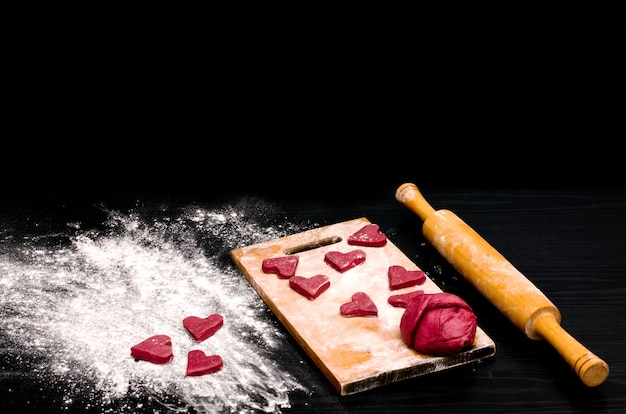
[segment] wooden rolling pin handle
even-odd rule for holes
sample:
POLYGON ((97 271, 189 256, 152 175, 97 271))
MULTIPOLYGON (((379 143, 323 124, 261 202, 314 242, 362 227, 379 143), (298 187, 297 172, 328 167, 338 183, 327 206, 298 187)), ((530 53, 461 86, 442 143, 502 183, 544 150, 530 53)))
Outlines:
POLYGON ((538 335, 542 337, 549 342, 575 372, 585 385, 592 387, 600 385, 607 377, 609 373, 609 367, 604 361, 591 352, 568 333, 561 326, 550 313, 543 313, 534 318, 534 328, 538 335))
POLYGON ((544 339, 551 344, 576 373, 585 385, 592 387, 599 385, 607 378, 609 371, 608 365, 568 334, 560 325, 560 313, 547 297, 497 251, 464 222, 453 213, 447 210, 435 210, 427 202, 414 184, 408 183, 399 186, 395 198, 424 220, 423 233, 430 243, 475 287, 489 300, 515 325, 531 339, 544 339))
POLYGON ((397 188, 395 195, 396 199, 415 213, 423 220, 424 220, 436 212, 436 211, 425 199, 415 184, 411 183, 406 183, 397 188))

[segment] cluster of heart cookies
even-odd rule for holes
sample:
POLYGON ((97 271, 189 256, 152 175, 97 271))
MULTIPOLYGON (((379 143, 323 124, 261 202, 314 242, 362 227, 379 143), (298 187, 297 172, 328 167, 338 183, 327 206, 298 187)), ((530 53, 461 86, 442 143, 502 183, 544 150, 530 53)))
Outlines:
MULTIPOLYGON (((297 255, 282 256, 264 259, 262 263, 262 271, 269 274, 276 274, 279 279, 289 279, 289 285, 292 289, 310 300, 314 300, 330 287, 330 281, 328 276, 321 274, 308 277, 295 275, 299 259, 297 255)), ((356 249, 346 252, 330 251, 325 254, 324 261, 338 272, 343 273, 365 262, 367 257, 366 252, 360 249, 356 249)), ((355 292, 351 297, 350 301, 341 305, 339 309, 341 315, 348 317, 359 316, 378 316, 378 310, 375 304, 366 292, 355 292)), ((389 288, 395 290, 424 283, 427 278, 422 270, 410 270, 398 265, 393 265, 388 268, 389 288)), ((346 240, 349 245, 369 247, 383 247, 388 242, 385 234, 381 232, 378 224, 367 224, 356 232, 350 235, 346 240)), ((394 297, 395 306, 403 302, 402 298, 394 297)))
MULTIPOLYGON (((137 360, 141 360, 157 364, 165 364, 169 362, 173 359, 172 343, 171 339, 168 335, 159 334, 150 337, 131 347, 131 356, 137 360)), ((197 343, 204 341, 215 334, 223 325, 223 319, 222 315, 216 314, 212 314, 205 318, 201 318, 196 316, 189 316, 183 319, 183 326, 197 343)), ((222 358, 218 355, 206 355, 205 352, 199 349, 189 350, 187 357, 187 362, 186 376, 198 376, 213 373, 221 369, 223 365, 222 358)))
MULTIPOLYGON (((458 296, 445 292, 426 294, 422 289, 407 293, 388 296, 388 303, 393 306, 406 308, 400 322, 400 329, 403 340, 410 347, 425 354, 446 356, 456 354, 473 345, 477 327, 476 317, 469 305, 458 296)), ((281 279, 289 279, 289 286, 294 290, 310 300, 314 300, 330 287, 330 281, 327 275, 316 275, 309 277, 295 275, 299 259, 297 254, 263 259, 262 268, 263 272, 276 275, 281 279)), ((420 270, 410 270, 398 265, 390 265, 387 272, 390 291, 423 284, 426 280, 426 274, 420 270)), ((344 317, 364 316, 375 317, 379 314, 376 305, 366 292, 354 292, 350 301, 340 305, 339 311, 344 317)), ((356 249, 348 252, 330 251, 325 254, 324 261, 337 271, 343 273, 366 261, 367 256, 364 250, 356 249)), ((368 224, 347 238, 348 244, 357 246, 378 247, 385 246, 387 239, 376 224, 368 224)))

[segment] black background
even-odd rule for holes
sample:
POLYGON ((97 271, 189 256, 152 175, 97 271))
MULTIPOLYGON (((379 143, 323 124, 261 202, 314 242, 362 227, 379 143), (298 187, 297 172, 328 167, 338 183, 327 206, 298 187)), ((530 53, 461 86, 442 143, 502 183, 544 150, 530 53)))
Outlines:
POLYGON ((346 194, 347 182, 355 195, 377 184, 392 185, 409 180, 436 186, 590 187, 622 185, 620 140, 623 135, 623 35, 621 6, 608 2, 579 2, 530 5, 495 2, 410 6, 406 4, 241 4, 217 7, 203 2, 183 2, 178 4, 29 10, 15 15, 20 29, 11 33, 9 50, 16 53, 5 64, 13 74, 5 79, 10 88, 8 116, 7 145, 4 165, 7 187, 22 192, 58 190, 80 191, 259 192, 346 194))

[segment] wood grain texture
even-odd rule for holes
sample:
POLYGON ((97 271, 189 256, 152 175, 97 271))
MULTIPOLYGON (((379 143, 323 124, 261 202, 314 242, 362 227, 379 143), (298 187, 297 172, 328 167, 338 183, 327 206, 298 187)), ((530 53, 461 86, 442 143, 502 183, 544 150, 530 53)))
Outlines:
POLYGON ((391 291, 387 274, 388 266, 397 265, 414 270, 420 270, 389 239, 383 247, 368 247, 352 246, 347 243, 348 237, 370 222, 364 217, 314 229, 275 240, 236 249, 231 252, 231 257, 254 288, 341 395, 348 395, 406 379, 478 361, 495 355, 495 342, 479 327, 477 331, 474 347, 453 356, 442 357, 422 354, 407 346, 402 339, 399 327, 404 308, 391 306, 387 301, 390 295, 422 290, 426 293, 437 293, 442 291, 428 277, 423 284, 391 291), (286 281, 262 272, 262 261, 267 258, 284 256, 289 251, 299 250, 299 246, 315 245, 316 240, 341 240, 336 243, 297 253, 300 258, 296 274, 308 277, 321 274, 328 275, 332 283, 329 289, 314 300, 309 300, 292 290, 286 281), (344 317, 339 312, 339 308, 357 292, 365 292, 378 307, 378 317, 344 317), (364 262, 341 274, 324 262, 324 255, 330 251, 348 252, 358 248, 366 252, 367 256, 364 262))

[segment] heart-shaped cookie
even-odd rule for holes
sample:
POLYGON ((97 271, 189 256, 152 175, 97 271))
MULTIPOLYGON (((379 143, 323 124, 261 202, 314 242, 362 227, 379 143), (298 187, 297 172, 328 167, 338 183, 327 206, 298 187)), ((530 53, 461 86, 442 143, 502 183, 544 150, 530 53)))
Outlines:
POLYGON ((295 291, 304 296, 309 300, 313 300, 330 287, 330 283, 329 278, 325 275, 317 275, 310 277, 294 276, 289 279, 289 286, 295 291))
POLYGON ((223 367, 223 363, 222 358, 218 355, 211 355, 207 356, 202 350, 192 350, 188 352, 188 360, 186 372, 186 376, 198 376, 213 373, 219 370, 223 367))
POLYGON ((223 319, 222 315, 216 314, 212 314, 205 318, 202 318, 194 316, 189 316, 183 319, 183 325, 191 335, 195 341, 200 342, 210 337, 223 326, 223 319))
POLYGON ((370 224, 366 225, 356 232, 349 236, 347 240, 348 244, 353 245, 372 247, 381 247, 385 245, 387 241, 386 235, 379 231, 379 226, 376 224, 370 224))
POLYGON ((403 266, 393 265, 388 268, 389 286, 391 290, 395 290, 407 287, 424 284, 426 278, 425 273, 421 270, 406 270, 403 266))
POLYGON ((263 260, 262 265, 262 269, 264 273, 276 274, 278 278, 283 279, 287 279, 294 275, 299 261, 299 256, 295 255, 289 255, 291 256, 286 256, 271 258, 267 258, 263 260))
POLYGON ((359 316, 377 316, 378 311, 376 305, 366 293, 362 292, 357 292, 352 295, 350 302, 345 303, 340 306, 340 313, 344 316, 350 317, 359 316))
POLYGON ((360 250, 354 250, 346 253, 342 253, 337 251, 330 251, 325 254, 324 260, 336 270, 342 273, 352 268, 366 260, 366 255, 364 251, 360 250))
POLYGON ((170 337, 166 335, 154 335, 131 347, 131 356, 137 360, 147 361, 156 364, 165 364, 169 362, 173 359, 172 342, 170 337))
POLYGON ((408 303, 416 296, 424 294, 424 290, 418 290, 402 294, 392 295, 388 297, 388 303, 395 307, 402 307, 406 308, 408 303))

